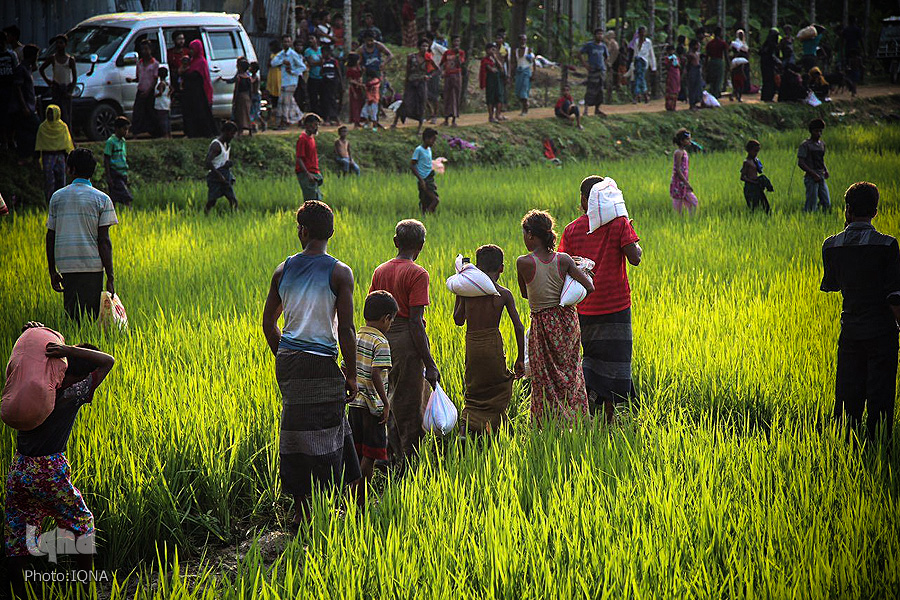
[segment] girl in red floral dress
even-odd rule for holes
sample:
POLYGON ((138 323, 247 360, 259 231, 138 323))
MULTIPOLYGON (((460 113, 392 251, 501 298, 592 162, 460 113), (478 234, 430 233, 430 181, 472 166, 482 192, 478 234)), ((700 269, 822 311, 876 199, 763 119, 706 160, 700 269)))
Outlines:
POLYGON ((564 307, 559 304, 565 276, 570 275, 590 292, 594 289, 592 281, 568 254, 554 251, 556 240, 553 217, 546 212, 531 210, 522 221, 524 243, 530 254, 518 257, 516 264, 519 286, 523 297, 528 299, 531 312, 531 326, 528 340, 529 360, 532 379, 531 415, 534 419, 555 418, 572 421, 579 415, 588 415, 588 406, 580 352, 580 328, 575 306, 564 307))

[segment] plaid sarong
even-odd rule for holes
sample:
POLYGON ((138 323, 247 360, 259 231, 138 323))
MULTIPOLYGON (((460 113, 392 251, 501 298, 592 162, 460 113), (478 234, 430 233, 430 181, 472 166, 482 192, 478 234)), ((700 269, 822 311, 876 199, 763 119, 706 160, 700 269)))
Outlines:
POLYGON ((589 394, 594 391, 598 402, 613 401, 619 404, 634 397, 631 366, 633 334, 632 336, 631 308, 619 312, 602 315, 579 315, 583 351, 583 367, 585 383, 589 394))
POLYGON ((276 358, 276 378, 282 394, 282 411, 279 450, 281 461, 280 475, 284 492, 299 497, 310 496, 315 485, 325 488, 353 482, 362 477, 350 427, 345 414, 344 378, 334 359, 298 351, 279 349, 276 358))

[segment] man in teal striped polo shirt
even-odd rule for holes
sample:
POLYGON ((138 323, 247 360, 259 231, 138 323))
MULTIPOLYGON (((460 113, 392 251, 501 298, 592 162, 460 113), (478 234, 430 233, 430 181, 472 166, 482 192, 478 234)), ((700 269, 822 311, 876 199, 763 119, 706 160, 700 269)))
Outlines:
POLYGON ((115 294, 111 241, 109 235, 109 227, 119 223, 110 197, 92 186, 90 179, 96 168, 97 163, 91 151, 84 148, 78 148, 69 154, 67 161, 67 174, 74 179, 71 184, 55 192, 51 198, 47 222, 46 251, 51 284, 54 291, 62 292, 66 313, 74 319, 86 314, 95 318, 99 312, 104 270, 107 276, 106 291, 115 294))

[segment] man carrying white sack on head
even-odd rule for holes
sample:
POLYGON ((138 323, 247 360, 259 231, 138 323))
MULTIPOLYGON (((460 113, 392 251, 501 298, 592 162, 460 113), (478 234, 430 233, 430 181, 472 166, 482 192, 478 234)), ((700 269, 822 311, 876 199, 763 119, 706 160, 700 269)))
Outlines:
POLYGON ((631 294, 625 261, 637 266, 641 262, 642 250, 638 243, 639 239, 627 214, 622 193, 613 179, 590 175, 580 183, 580 204, 585 214, 566 226, 558 251, 593 261, 595 265, 592 275, 595 291, 589 294, 577 307, 581 329, 583 352, 583 367, 589 403, 602 406, 607 422, 612 422, 615 404, 631 399, 635 395, 631 377, 632 339, 631 308, 631 294))

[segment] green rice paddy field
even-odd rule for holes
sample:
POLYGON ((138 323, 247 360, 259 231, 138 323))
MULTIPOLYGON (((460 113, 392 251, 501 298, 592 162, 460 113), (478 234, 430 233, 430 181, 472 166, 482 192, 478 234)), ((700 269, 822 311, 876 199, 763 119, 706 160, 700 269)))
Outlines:
MULTIPOLYGON (((514 285, 514 257, 524 252, 518 220, 530 207, 549 209, 562 227, 578 215, 578 183, 588 173, 613 176, 623 190, 645 253, 642 265, 629 271, 634 300, 635 382, 641 398, 610 428, 594 422, 537 430, 529 423, 524 383, 517 384, 511 427, 480 448, 428 441, 419 467, 401 481, 380 477, 379 500, 364 511, 335 499, 317 498, 314 525, 271 558, 254 547, 237 557, 236 544, 285 527, 292 502, 279 491, 277 446, 280 397, 259 321, 274 266, 299 248, 293 216, 299 192, 295 180, 240 181, 237 188, 244 207, 238 214, 197 215, 205 200, 204 183, 140 187, 137 210, 122 213, 112 233, 117 285, 132 324, 127 334, 106 334, 65 320, 60 297, 50 290, 44 255, 44 214, 26 213, 0 221, 0 355, 7 356, 23 321, 39 320, 62 331, 69 341, 92 341, 116 356, 118 365, 76 424, 68 450, 75 480, 96 516, 101 566, 116 570, 118 585, 103 587, 103 595, 184 598, 409 597, 542 598, 886 598, 900 595, 900 452, 846 444, 831 422, 840 297, 819 292, 822 240, 843 227, 841 193, 855 180, 872 180, 882 189, 878 229, 900 234, 900 127, 826 130, 835 211, 827 215, 802 215, 803 186, 793 161, 802 131, 764 138, 761 158, 775 186, 773 217, 747 213, 739 182, 740 152, 691 155, 691 179, 702 205, 692 220, 673 214, 668 194, 672 150, 636 160, 550 169, 449 171, 437 180, 443 200, 438 213, 423 219, 429 231, 421 262, 432 274, 432 304, 425 313, 432 344, 448 393, 461 402, 465 332, 452 323, 453 298, 443 285, 458 251, 472 256, 477 245, 497 242, 506 252, 505 285, 514 285)), ((329 179, 323 192, 336 213, 336 233, 329 251, 354 268, 358 322, 372 270, 391 255, 395 221, 416 215, 415 185, 408 175, 368 174, 358 179, 329 179)), ((14 454, 14 431, 0 429, 0 477, 14 454)), ((503 324, 510 355, 514 353, 511 328, 503 324)))

